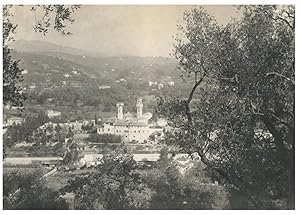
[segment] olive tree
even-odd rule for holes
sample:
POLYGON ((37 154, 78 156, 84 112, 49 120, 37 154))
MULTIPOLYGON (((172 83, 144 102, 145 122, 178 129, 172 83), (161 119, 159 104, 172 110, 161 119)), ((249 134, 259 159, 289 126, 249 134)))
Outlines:
POLYGON ((210 14, 201 7, 195 7, 185 12, 184 17, 185 24, 179 27, 179 32, 176 38, 174 55, 179 63, 179 68, 182 72, 182 77, 194 81, 189 95, 185 98, 158 98, 157 113, 166 117, 173 123, 174 131, 168 134, 166 139, 168 143, 176 144, 189 153, 197 152, 201 159, 210 169, 214 171, 235 191, 246 198, 248 202, 247 208, 270 208, 285 207, 290 209, 294 207, 294 89, 295 82, 294 61, 294 7, 290 6, 283 7, 275 6, 245 6, 239 8, 243 16, 238 20, 225 26, 220 26, 210 14))
POLYGON ((94 171, 87 174, 81 175, 69 181, 69 183, 66 187, 62 189, 62 192, 71 192, 75 194, 75 209, 146 209, 149 207, 151 195, 151 191, 142 180, 137 170, 137 164, 133 159, 133 155, 128 154, 126 148, 119 148, 105 156, 97 162, 101 162, 95 169, 94 171))

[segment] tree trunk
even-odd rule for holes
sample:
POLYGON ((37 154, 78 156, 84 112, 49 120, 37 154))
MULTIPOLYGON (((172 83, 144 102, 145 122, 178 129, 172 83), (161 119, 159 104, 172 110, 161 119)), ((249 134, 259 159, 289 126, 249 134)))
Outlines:
POLYGON ((293 121, 293 126, 290 126, 289 129, 289 135, 288 139, 289 143, 292 147, 291 154, 290 152, 291 159, 290 157, 289 175, 288 188, 288 196, 287 209, 294 210, 295 208, 295 130, 294 123, 293 121))

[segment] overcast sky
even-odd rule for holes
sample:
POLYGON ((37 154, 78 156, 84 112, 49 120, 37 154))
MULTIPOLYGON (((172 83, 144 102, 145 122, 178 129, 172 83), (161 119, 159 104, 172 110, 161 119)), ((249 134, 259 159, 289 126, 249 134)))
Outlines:
MULTIPOLYGON (((75 14, 75 22, 70 29, 73 35, 67 37, 63 37, 57 33, 52 31, 46 36, 34 32, 32 27, 35 22, 34 14, 30 11, 28 6, 23 7, 15 6, 13 11, 14 15, 14 22, 19 24, 15 37, 15 39, 35 40, 46 41, 61 45, 88 50, 119 55, 150 56, 168 56, 172 49, 173 37, 177 31, 176 25, 182 21, 183 12, 192 6, 159 6, 82 6, 75 14)), ((221 24, 226 24, 233 18, 238 17, 236 9, 231 6, 205 6, 209 13, 215 16, 216 20, 221 24)))

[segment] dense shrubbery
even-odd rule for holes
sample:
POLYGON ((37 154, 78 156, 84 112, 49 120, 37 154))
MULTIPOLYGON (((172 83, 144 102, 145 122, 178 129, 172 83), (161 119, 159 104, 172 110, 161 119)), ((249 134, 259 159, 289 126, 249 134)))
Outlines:
MULTIPOLYGON (((148 168, 141 168, 133 158, 132 154, 128 153, 126 148, 122 147, 118 148, 105 154, 100 165, 96 167, 97 171, 89 172, 86 174, 78 174, 68 182, 68 184, 57 192, 53 192, 45 186, 44 180, 40 180, 42 176, 41 172, 21 174, 17 172, 5 173, 4 178, 4 209, 68 209, 68 204, 59 196, 69 193, 75 193, 72 206, 75 209, 209 209, 214 208, 221 209, 228 208, 228 202, 227 193, 224 187, 211 185, 211 180, 203 174, 200 176, 198 170, 201 169, 197 163, 184 174, 179 171, 179 165, 176 160, 168 157, 168 152, 166 148, 161 151, 161 155, 159 161, 155 163, 148 163, 148 168)), ((73 154, 70 150, 69 157, 71 161, 75 161, 73 154)), ((69 150, 75 149, 77 145, 71 145, 69 150)), ((69 165, 68 159, 64 160, 65 165, 69 165)))
POLYGON ((74 207, 76 209, 141 209, 148 208, 151 197, 151 191, 142 180, 139 173, 136 171, 137 167, 136 164, 131 155, 127 154, 125 149, 119 149, 114 152, 109 154, 106 154, 102 160, 102 164, 97 167, 97 171, 87 175, 79 175, 75 178, 71 180, 67 186, 61 190, 63 193, 68 192, 75 192, 74 207))
POLYGON ((52 145, 47 146, 38 144, 36 144, 31 147, 25 150, 30 154, 30 156, 34 156, 38 157, 43 156, 47 157, 48 156, 62 156, 65 152, 65 148, 62 143, 58 143, 54 146, 50 146, 52 145))
POLYGON ((75 193, 74 205, 75 209, 210 209, 212 208, 223 209, 228 207, 227 193, 224 187, 211 185, 209 179, 203 175, 200 177, 195 173, 198 166, 189 170, 186 174, 181 174, 178 168, 178 164, 173 158, 168 158, 168 154, 167 150, 162 150, 160 160, 155 164, 152 163, 150 168, 145 169, 141 169, 137 163, 125 148, 118 148, 112 153, 106 154, 95 172, 85 175, 79 175, 75 178, 70 180, 68 185, 61 190, 62 193, 71 192, 75 193), (202 184, 206 181, 206 185, 202 184))
POLYGON ((48 122, 45 120, 39 120, 40 116, 36 118, 32 117, 22 125, 15 125, 8 128, 8 130, 4 136, 5 155, 6 157, 9 151, 8 148, 12 147, 15 152, 16 148, 14 147, 17 143, 24 142, 31 143, 34 145, 24 147, 23 152, 30 154, 30 156, 59 156, 63 155, 65 148, 63 145, 66 137, 69 138, 73 136, 73 132, 71 128, 63 127, 58 124, 48 124, 47 126, 39 127, 36 126, 41 126, 43 122, 48 122))
POLYGON ((5 137, 5 143, 11 143, 8 145, 11 145, 18 142, 25 141, 29 142, 31 141, 31 137, 34 131, 42 125, 49 121, 49 119, 45 114, 41 113, 37 116, 33 116, 35 115, 25 117, 25 122, 19 125, 14 125, 9 127, 7 133, 5 137))
POLYGON ((38 171, 33 172, 17 172, 5 173, 3 178, 5 186, 3 188, 3 205, 4 209, 22 209, 20 210, 29 209, 44 209, 42 210, 49 209, 68 209, 69 206, 65 200, 61 198, 59 192, 55 192, 46 187, 44 182, 45 182, 42 178, 42 173, 38 171))
POLYGON ((89 135, 86 139, 87 141, 91 142, 108 143, 121 143, 121 136, 117 135, 107 134, 95 134, 93 133, 89 135))
POLYGON ((89 124, 87 125, 82 125, 81 129, 86 132, 89 133, 96 133, 97 130, 96 129, 93 125, 89 124))

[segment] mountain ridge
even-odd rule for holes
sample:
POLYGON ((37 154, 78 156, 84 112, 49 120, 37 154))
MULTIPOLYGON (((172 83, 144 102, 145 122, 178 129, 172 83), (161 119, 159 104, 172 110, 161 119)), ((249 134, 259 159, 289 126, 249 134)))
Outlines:
POLYGON ((136 98, 141 97, 145 100, 145 110, 150 110, 155 102, 154 97, 160 95, 178 96, 186 94, 186 83, 183 83, 177 70, 177 63, 173 58, 159 57, 145 57, 129 56, 119 57, 115 56, 107 57, 98 57, 78 55, 62 52, 41 48, 38 50, 32 49, 25 53, 26 49, 15 48, 13 51, 14 58, 21 59, 20 66, 23 70, 23 76, 24 80, 21 84, 24 91, 28 93, 29 98, 26 102, 26 107, 32 111, 53 109, 60 111, 69 118, 83 117, 91 113, 100 115, 103 112, 114 112, 116 102, 126 102, 129 111, 135 111, 135 106, 136 98))
POLYGON ((20 39, 22 40, 17 40, 9 43, 9 47, 19 52, 38 53, 60 53, 76 55, 81 56, 88 56, 98 58, 122 57, 134 57, 149 58, 147 57, 154 58, 166 58, 171 59, 173 58, 161 56, 139 56, 123 54, 121 52, 117 54, 116 53, 100 52, 101 51, 88 50, 67 46, 62 45, 50 42, 37 40, 26 40, 20 39))
POLYGON ((39 53, 46 52, 54 52, 70 54, 77 55, 85 56, 85 55, 89 56, 98 57, 105 57, 104 53, 93 51, 80 49, 72 47, 65 46, 49 42, 36 40, 16 40, 18 41, 11 42, 9 45, 11 48, 19 52, 39 53))

